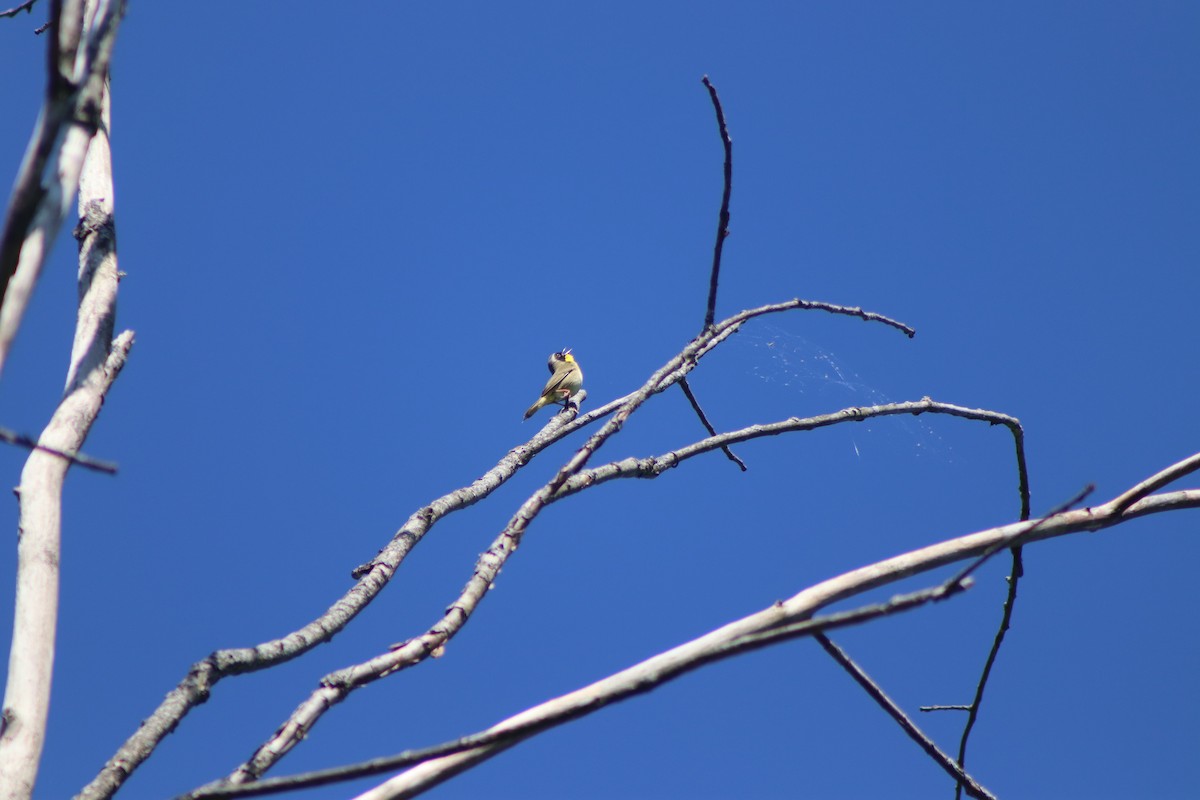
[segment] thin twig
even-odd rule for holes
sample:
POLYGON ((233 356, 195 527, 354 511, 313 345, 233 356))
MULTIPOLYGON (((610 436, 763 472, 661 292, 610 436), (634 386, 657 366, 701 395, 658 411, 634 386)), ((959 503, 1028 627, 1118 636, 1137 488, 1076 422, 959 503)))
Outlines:
POLYGON ((113 462, 93 458, 83 453, 61 450, 40 444, 30 436, 18 433, 5 428, 0 428, 0 441, 31 450, 36 450, 60 457, 75 465, 88 469, 108 474, 116 474, 119 466, 113 462))
POLYGON ((729 235, 730 205, 732 177, 732 142, 728 132, 725 116, 716 90, 706 74, 701 80, 708 91, 716 114, 720 135, 724 150, 723 187, 722 200, 719 214, 710 279, 710 287, 704 324, 705 330, 714 323, 720 269, 724 242, 729 235))
MULTIPOLYGON (((958 765, 965 768, 965 755, 970 735, 977 720, 985 690, 993 667, 1010 626, 1018 590, 1019 579, 1024 575, 1021 543, 1025 538, 1054 518, 1061 515, 1081 502, 1094 490, 1094 485, 1088 485, 1077 495, 1053 510, 1046 516, 1017 530, 1010 539, 998 543, 947 582, 953 583, 966 578, 1001 549, 1010 547, 1012 556, 1012 567, 1008 579, 1008 588, 1001 619, 981 673, 972 702, 967 707, 968 714, 960 740, 958 752, 958 765)), ((964 784, 960 781, 955 788, 956 799, 961 797, 964 784)))
POLYGON ((1030 489, 1024 442, 1024 432, 1019 420, 1014 417, 993 412, 985 412, 987 416, 978 415, 978 410, 965 410, 965 413, 957 414, 966 418, 985 420, 995 424, 1004 425, 1010 432, 1014 440, 1015 456, 1018 475, 1018 489, 1020 501, 1020 519, 1025 520, 1029 518, 1031 511, 1030 489))
POLYGON ((969 775, 947 754, 942 751, 883 690, 875 681, 840 648, 823 633, 817 633, 814 638, 839 665, 843 667, 851 676, 920 747, 960 785, 966 785, 972 797, 996 799, 991 793, 969 775))
MULTIPOLYGON (((965 770, 965 754, 970 735, 977 719, 985 688, 1011 622, 1013 610, 1017 596, 1019 577, 1023 575, 1022 548, 1018 546, 1012 548, 1012 570, 1008 580, 1008 591, 1002 613, 1002 617, 987 657, 973 698, 967 710, 968 715, 960 741, 957 757, 958 766, 965 770)), ((965 784, 960 781, 955 785, 955 799, 959 800, 965 784)))
MULTIPOLYGON (((991 670, 1010 624, 1017 593, 1017 586, 1023 574, 1023 567, 1021 547, 1011 547, 1012 559, 1012 571, 1008 579, 1009 586, 1001 621, 977 686, 975 698, 968 710, 969 714, 960 742, 959 753, 959 767, 964 766, 965 751, 970 732, 978 715, 979 705, 991 670)), ((1024 443, 1024 430, 1017 419, 1009 417, 1005 419, 997 419, 995 423, 1005 425, 1013 436, 1018 474, 1018 488, 1020 499, 1020 520, 1028 521, 1031 511, 1031 500, 1027 464, 1024 443)), ((966 576, 1000 548, 996 548, 959 576, 958 580, 966 576)), ((1037 529, 1036 523, 1032 528, 1026 527, 1019 529, 1017 536, 1026 536, 1037 529)), ((956 785, 956 800, 961 797, 963 783, 959 781, 956 785)), ((1009 547, 1015 542, 1015 538, 1008 541, 1009 547)))
POLYGON ((6 10, 0 11, 0 18, 7 18, 14 17, 23 11, 30 13, 37 0, 25 0, 27 1, 6 10))
POLYGON ((926 397, 918 401, 909 401, 865 407, 851 407, 832 413, 803 418, 795 417, 771 423, 758 424, 712 436, 659 455, 643 458, 628 458, 586 470, 574 476, 564 483, 555 499, 613 479, 630 477, 653 478, 689 459, 725 446, 760 438, 827 427, 848 422, 860 422, 868 419, 901 415, 938 414, 1020 428, 1015 419, 1001 413, 982 409, 973 409, 937 401, 926 397))
POLYGON ((1064 513, 1080 503, 1095 490, 1095 485, 1089 484, 1069 500, 1053 509, 1045 516, 1028 524, 1025 528, 1016 531, 1009 540, 998 543, 961 571, 947 580, 947 584, 955 584, 970 575, 1002 549, 1019 546, 1023 538, 1055 517, 1064 513))
POLYGON ((963 711, 969 711, 971 706, 965 705, 929 705, 927 706, 920 706, 918 710, 923 712, 946 711, 950 710, 963 711))
MULTIPOLYGON (((686 378, 682 378, 679 382, 679 384, 693 408, 705 429, 713 436, 717 435, 716 429, 712 426, 705 413, 699 404, 697 399, 692 391, 686 378)), ((747 471, 747 467, 743 461, 727 446, 723 445, 721 448, 728 458, 737 464, 743 472, 747 471)))

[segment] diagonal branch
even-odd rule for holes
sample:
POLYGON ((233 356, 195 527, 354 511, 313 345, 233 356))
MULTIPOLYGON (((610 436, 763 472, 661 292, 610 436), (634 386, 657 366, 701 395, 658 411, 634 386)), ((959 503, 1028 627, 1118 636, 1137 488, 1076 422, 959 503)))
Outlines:
POLYGON ((1142 498, 1178 479, 1200 469, 1200 453, 1180 461, 1141 482, 1118 497, 1111 501, 1112 510, 1118 514, 1142 498))
MULTIPOLYGON (((1027 523, 1014 523, 945 541, 868 565, 815 585, 790 598, 663 653, 584 688, 515 715, 488 730, 510 730, 551 713, 574 716, 589 713, 611 702, 619 692, 640 693, 666 678, 694 668, 741 642, 751 641, 761 644, 754 634, 768 634, 794 622, 797 629, 818 610, 833 603, 962 560, 978 557, 996 544, 1012 537, 1014 532, 1027 529, 1027 523)), ((1084 509, 1063 514, 1030 533, 1029 543, 1119 525, 1136 517, 1200 507, 1200 490, 1185 490, 1144 498, 1122 514, 1096 509, 1084 509)), ((385 800, 414 796, 514 745, 509 742, 484 746, 425 762, 360 795, 358 800, 385 800)), ((945 584, 932 591, 945 592, 945 584)))
POLYGON ((957 583, 969 576, 1002 549, 1019 547, 1027 536, 1053 518, 1064 513, 1079 504, 1095 490, 1094 485, 1089 484, 1068 501, 1053 509, 1044 517, 1029 523, 1022 529, 1016 531, 1010 540, 999 543, 981 556, 958 573, 947 580, 948 585, 957 583))
MULTIPOLYGON (((77 800, 93 800, 111 796, 194 707, 207 701, 215 685, 225 677, 259 671, 294 659, 323 643, 345 627, 385 587, 405 558, 440 518, 470 506, 489 496, 542 450, 574 431, 577 425, 568 423, 575 410, 554 416, 530 443, 511 450, 493 467, 470 484, 445 494, 414 512, 384 548, 371 561, 355 570, 356 584, 333 603, 327 611, 304 626, 281 637, 253 646, 218 650, 192 665, 187 674, 115 753, 87 786, 77 796, 77 800)), ((612 403, 587 415, 589 422, 616 409, 612 403)))
MULTIPOLYGON (((1020 549, 1019 542, 1050 520, 1082 501, 1094 488, 1090 486, 1044 518, 1019 528, 1007 539, 1000 540, 961 570, 942 584, 947 591, 964 584, 979 567, 1002 549, 1010 547, 1014 557, 1014 566, 1004 616, 977 686, 975 698, 970 706, 944 706, 942 710, 953 708, 970 712, 961 738, 957 764, 934 744, 881 688, 843 651, 823 634, 817 634, 818 642, 902 728, 915 741, 945 770, 956 780, 956 796, 965 788, 972 797, 993 797, 990 793, 963 771, 966 745, 977 715, 988 678, 1009 625, 1013 605, 1015 601, 1020 549)), ((922 711, 933 711, 935 707, 921 707, 922 711)))
POLYGON ((217 782, 181 796, 175 800, 215 800, 222 798, 257 796, 340 782, 393 771, 444 756, 495 744, 510 744, 534 734, 585 715, 600 708, 649 691, 710 663, 829 630, 841 629, 911 610, 951 597, 969 587, 969 580, 949 589, 945 584, 897 596, 884 603, 874 603, 854 609, 811 618, 737 637, 726 644, 712 649, 703 659, 680 665, 680 669, 662 673, 644 682, 619 686, 588 709, 565 707, 561 711, 528 718, 522 723, 472 734, 444 743, 350 765, 239 785, 226 782, 217 782))
POLYGON ((974 797, 995 800, 995 796, 968 775, 920 729, 865 671, 823 633, 816 633, 815 638, 825 650, 901 727, 919 746, 961 786, 966 785, 969 794, 974 797))
MULTIPOLYGON (((678 383, 693 408, 704 428, 712 435, 718 435, 694 394, 686 378, 682 378, 678 383)), ((722 446, 722 450, 729 459, 738 465, 742 472, 748 471, 745 463, 726 446, 722 446)))
POLYGON ((112 462, 94 458, 83 453, 75 451, 61 451, 39 443, 33 437, 4 428, 0 428, 0 441, 30 450, 38 450, 58 457, 83 468, 107 474, 116 474, 118 470, 118 465, 112 462))
POLYGON ((32 13, 32 9, 38 0, 26 0, 15 7, 0 11, 0 18, 5 18, 14 17, 23 12, 32 13))

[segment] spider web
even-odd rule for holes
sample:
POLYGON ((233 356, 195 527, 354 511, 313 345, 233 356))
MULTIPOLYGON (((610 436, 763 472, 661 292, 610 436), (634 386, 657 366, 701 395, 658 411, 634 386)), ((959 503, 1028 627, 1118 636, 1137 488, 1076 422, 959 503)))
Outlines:
MULTIPOLYGON (((778 326, 759 323, 751 330, 742 329, 730 343, 754 379, 770 385, 772 391, 786 396, 804 396, 806 412, 791 412, 798 415, 826 413, 846 407, 881 405, 897 401, 865 379, 849 364, 848 360, 800 335, 778 326)), ((865 421, 855 427, 850 439, 856 455, 861 458, 871 442, 904 440, 914 449, 916 455, 951 460, 950 447, 934 429, 917 417, 906 415, 865 421)))

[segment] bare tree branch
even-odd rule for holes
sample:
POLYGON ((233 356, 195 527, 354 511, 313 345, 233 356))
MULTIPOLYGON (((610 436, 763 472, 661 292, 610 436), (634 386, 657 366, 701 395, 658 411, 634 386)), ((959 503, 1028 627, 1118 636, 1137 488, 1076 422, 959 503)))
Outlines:
POLYGON ((946 582, 949 584, 956 583, 969 576, 1002 549, 1019 547, 1028 535, 1055 517, 1078 505, 1095 490, 1095 486, 1090 484, 1069 500, 1053 509, 1044 517, 1027 524, 1025 528, 1017 531, 1009 541, 1000 543, 989 551, 985 553, 946 582))
MULTIPOLYGON (((414 512, 391 540, 371 561, 355 570, 356 583, 322 615, 287 635, 250 647, 220 649, 192 665, 187 674, 154 711, 123 744, 92 781, 75 797, 79 800, 110 797, 194 707, 208 700, 213 687, 224 677, 258 671, 289 661, 325 642, 344 627, 385 587, 401 562, 442 517, 475 504, 500 487, 539 452, 577 429, 568 421, 577 413, 573 409, 552 417, 530 443, 510 450, 495 466, 471 484, 448 493, 414 512)), ((588 414, 590 421, 616 409, 611 403, 588 414)))
POLYGON ((112 462, 94 458, 85 454, 77 452, 59 451, 41 444, 30 436, 4 428, 0 428, 0 441, 30 450, 38 450, 61 458, 71 463, 87 469, 108 474, 116 474, 118 470, 118 465, 112 462))
POLYGON ((708 90, 716 115, 724 152, 723 185, 722 199, 719 214, 710 279, 710 285, 704 324, 705 329, 714 323, 720 269, 722 258, 724 241, 729 236, 730 205, 732 177, 732 142, 728 132, 725 115, 716 90, 706 74, 701 81, 708 90))
MULTIPOLYGON (((959 767, 965 768, 965 755, 970 735, 977 720, 985 690, 993 668, 1010 626, 1018 591, 1019 580, 1023 575, 1022 545, 1027 535, 1049 520, 1076 506, 1095 490, 1090 484, 1074 497, 1052 511, 1043 519, 1030 523, 1010 540, 995 546, 950 579, 947 583, 953 583, 968 577, 1001 549, 1009 547, 1012 557, 1012 566, 1008 579, 1008 589, 1002 612, 1002 617, 982 669, 971 704, 967 707, 968 715, 961 735, 957 758, 959 767)), ((965 787, 970 794, 972 787, 961 779, 956 785, 955 794, 958 799, 965 787)), ((1028 509, 1025 505, 1022 510, 1022 519, 1028 519, 1028 509)))
MULTIPOLYGON (((1022 555, 1022 546, 1011 547, 1012 561, 1012 569, 1007 579, 1008 589, 1002 612, 1002 617, 985 661, 972 701, 966 709, 968 714, 960 739, 957 757, 958 766, 965 771, 965 755, 970 735, 977 720, 985 689, 1010 625, 1017 596, 1017 591, 1020 578, 1023 574, 1022 555)), ((970 794, 970 788, 960 779, 955 785, 955 797, 959 799, 965 787, 970 794)))
POLYGON ((1043 518, 1016 530, 1009 539, 997 542, 976 559, 946 581, 943 585, 947 590, 962 585, 984 563, 1002 549, 1010 547, 1014 557, 1014 568, 1009 580, 1009 592, 1002 621, 985 664, 972 704, 968 706, 923 706, 922 711, 945 710, 967 710, 969 714, 960 742, 957 765, 941 751, 883 691, 876 683, 835 644, 822 635, 816 637, 830 655, 857 680, 864 689, 933 759, 956 779, 956 796, 964 789, 973 797, 992 797, 962 770, 966 745, 978 713, 985 686, 1009 625, 1019 576, 1020 542, 1028 535, 1056 516, 1081 502, 1095 487, 1089 486, 1072 499, 1043 518))
POLYGON ((818 632, 814 637, 826 651, 901 727, 919 746, 961 786, 965 785, 969 794, 973 797, 995 800, 995 796, 967 774, 922 731, 865 671, 823 633, 818 632))
POLYGON ((661 675, 652 681, 626 687, 587 711, 567 708, 567 713, 529 719, 521 724, 468 735, 445 743, 351 765, 238 785, 221 780, 180 796, 176 800, 210 800, 271 794, 349 780, 392 771, 443 756, 489 745, 509 743, 580 717, 591 711, 649 691, 709 663, 829 630, 845 628, 918 608, 929 603, 946 599, 970 586, 970 579, 953 587, 944 584, 898 596, 885 603, 876 603, 851 610, 829 614, 739 637, 712 652, 707 658, 679 671, 661 675))
MULTIPOLYGON (((794 597, 727 625, 584 688, 515 715, 488 730, 508 730, 552 714, 571 717, 589 713, 611 702, 620 692, 636 693, 708 660, 743 637, 776 631, 791 622, 804 623, 820 608, 858 594, 965 559, 977 557, 998 543, 1009 539, 1018 531, 1028 530, 1028 523, 1022 522, 994 528, 943 542, 862 567, 804 590, 794 597)), ((1029 533, 1030 543, 1079 532, 1101 530, 1141 516, 1190 508, 1200 508, 1200 490, 1186 490, 1143 498, 1123 513, 1097 512, 1104 507, 1068 512, 1029 533)), ((509 743, 488 745, 425 762, 360 795, 358 800, 390 800, 415 796, 513 745, 509 743)), ((945 592, 944 584, 932 591, 945 592)))
POLYGON ((1116 513, 1120 513, 1142 498, 1178 479, 1200 469, 1200 452, 1171 466, 1143 481, 1118 497, 1111 501, 1112 511, 1116 513))
POLYGON ((38 0, 26 0, 26 1, 14 7, 0 11, 0 18, 8 18, 17 16, 19 13, 24 12, 32 13, 32 9, 38 0))
POLYGON ((575 476, 565 482, 556 499, 613 479, 630 477, 653 478, 674 467, 683 461, 730 444, 793 432, 817 429, 847 422, 858 422, 872 418, 902 415, 940 414, 1004 425, 1011 423, 1019 430, 1019 424, 1015 419, 1003 414, 983 409, 975 409, 939 402, 926 397, 921 400, 894 403, 865 407, 851 407, 836 412, 804 418, 792 418, 772 423, 759 424, 709 437, 660 455, 639 459, 631 457, 601 466, 575 476))
MULTIPOLYGON (((1018 491, 1021 504, 1020 519, 1025 520, 1029 518, 1031 512, 1030 503, 1030 489, 1024 441, 1024 431, 1018 419, 1009 415, 978 409, 963 409, 956 411, 946 409, 941 412, 1006 426, 1013 436, 1018 479, 1018 491)), ((927 395, 923 400, 929 400, 927 395)))
POLYGON ((63 456, 78 453, 103 405, 104 398, 125 363, 134 338, 132 331, 113 338, 118 277, 112 219, 111 162, 107 139, 107 93, 101 93, 103 122, 86 152, 79 202, 84 219, 104 219, 104 224, 81 228, 78 317, 65 394, 25 465, 17 492, 20 504, 17 587, 9 672, 4 701, 4 728, 0 738, 0 791, 6 799, 31 797, 43 743, 48 710, 57 617, 63 484, 72 459, 63 456))
MULTIPOLYGON (((679 382, 680 387, 691 404, 701 423, 710 435, 717 435, 717 432, 708 419, 691 389, 689 384, 686 378, 682 378, 679 382)), ((726 446, 722 446, 722 450, 729 459, 738 465, 743 472, 748 471, 744 462, 726 446)))
MULTIPOLYGON (((579 492, 618 478, 652 478, 688 459, 721 447, 724 440, 743 440, 792 431, 804 431, 842 422, 900 414, 944 413, 996 423, 1004 415, 937 403, 927 398, 921 401, 860 408, 802 420, 796 418, 772 425, 761 425, 709 438, 667 454, 645 459, 630 458, 563 476, 572 463, 582 463, 580 453, 599 447, 604 432, 620 430, 612 421, 590 439, 557 475, 525 502, 478 561, 462 593, 441 618, 419 636, 399 644, 374 658, 323 676, 311 693, 257 750, 225 779, 237 785, 258 779, 305 738, 317 721, 354 691, 387 676, 420 663, 443 650, 450 640, 462 629, 492 587, 503 565, 519 546, 523 533, 544 507, 579 492)), ((664 366, 633 397, 648 396, 654 387, 663 385, 667 377, 664 366)))
POLYGON ((78 187, 80 171, 90 142, 100 124, 100 106, 115 36, 125 7, 125 0, 88 0, 86 32, 84 28, 84 0, 51 3, 51 18, 56 33, 48 39, 49 80, 43 107, 14 185, 0 239, 0 372, 3 367, 46 258, 78 187))
MULTIPOLYGON (((376 557, 353 572, 358 582, 317 619, 283 637, 251 647, 220 650, 193 665, 186 676, 118 750, 99 773, 77 796, 77 800, 94 800, 111 796, 192 708, 207 700, 214 685, 225 676, 256 671, 290 660, 327 641, 361 611, 384 587, 409 553, 436 522, 449 513, 472 505, 490 494, 549 444, 605 416, 617 415, 602 432, 601 442, 622 426, 627 416, 649 396, 667 389, 693 369, 697 361, 738 330, 746 321, 760 316, 792 310, 814 310, 881 323, 913 337, 916 331, 901 322, 860 308, 796 299, 740 312, 705 331, 652 376, 641 389, 576 418, 574 408, 554 416, 528 444, 513 449, 493 469, 467 487, 456 490, 417 510, 376 557)), ((422 637, 353 669, 350 675, 332 674, 336 681, 350 685, 383 664, 392 672, 419 651, 419 661, 440 646, 445 632, 435 626, 422 637), (424 643, 434 643, 427 652, 420 652, 424 643)), ((263 767, 243 766, 246 779, 273 763, 296 742, 282 746, 293 735, 306 729, 300 721, 315 698, 310 698, 292 715, 298 726, 273 739, 274 745, 263 745, 253 762, 263 767)), ((555 487, 583 465, 572 460, 552 482, 555 487)), ((594 437, 585 448, 598 446, 594 437)))

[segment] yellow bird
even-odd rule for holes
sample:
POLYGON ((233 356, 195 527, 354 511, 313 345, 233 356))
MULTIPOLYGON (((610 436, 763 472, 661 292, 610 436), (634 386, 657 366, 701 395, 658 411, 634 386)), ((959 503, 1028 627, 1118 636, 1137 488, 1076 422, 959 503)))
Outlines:
POLYGON ((582 370, 569 348, 552 354, 549 358, 548 365, 551 375, 540 397, 523 415, 526 420, 544 406, 561 402, 566 409, 570 397, 580 390, 583 380, 582 370))

